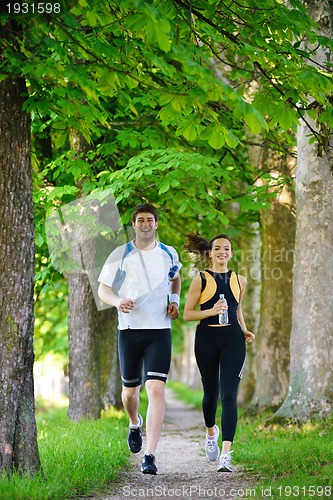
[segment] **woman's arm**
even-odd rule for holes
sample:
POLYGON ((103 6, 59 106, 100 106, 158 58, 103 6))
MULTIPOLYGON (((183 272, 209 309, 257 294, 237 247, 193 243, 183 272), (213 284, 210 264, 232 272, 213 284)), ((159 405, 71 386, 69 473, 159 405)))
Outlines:
POLYGON ((201 278, 199 274, 192 280, 187 296, 184 308, 183 319, 186 321, 190 321, 201 320, 205 318, 217 315, 223 312, 225 307, 219 299, 214 305, 213 308, 205 310, 197 310, 196 307, 198 303, 201 293, 201 278))
POLYGON ((241 290, 239 303, 237 311, 237 315, 239 323, 243 331, 246 342, 252 342, 253 339, 254 341, 255 336, 252 332, 248 331, 245 322, 242 310, 241 302, 243 298, 245 292, 247 281, 245 277, 240 275, 238 277, 241 290))

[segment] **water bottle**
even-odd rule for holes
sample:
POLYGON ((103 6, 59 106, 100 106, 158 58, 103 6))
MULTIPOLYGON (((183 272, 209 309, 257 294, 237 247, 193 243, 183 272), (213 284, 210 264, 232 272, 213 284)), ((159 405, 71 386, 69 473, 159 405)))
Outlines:
MULTIPOLYGON (((228 316, 228 310, 224 310, 223 312, 219 314, 219 324, 227 324, 229 323, 228 316)), ((227 305, 227 302, 224 296, 224 294, 220 294, 220 299, 224 305, 227 305)))

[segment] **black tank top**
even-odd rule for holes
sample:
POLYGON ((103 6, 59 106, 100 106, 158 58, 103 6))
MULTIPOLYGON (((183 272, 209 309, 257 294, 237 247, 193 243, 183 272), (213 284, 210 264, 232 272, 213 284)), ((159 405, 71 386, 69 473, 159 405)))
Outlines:
MULTIPOLYGON (((203 272, 200 272, 202 283, 202 289, 199 301, 201 310, 211 309, 220 298, 220 294, 224 294, 228 304, 228 312, 229 324, 239 324, 237 317, 237 310, 239 302, 240 292, 240 288, 238 276, 234 271, 230 270, 225 273, 217 273, 207 270, 203 272)), ((218 314, 201 320, 199 324, 208 325, 218 325, 219 321, 218 314)))

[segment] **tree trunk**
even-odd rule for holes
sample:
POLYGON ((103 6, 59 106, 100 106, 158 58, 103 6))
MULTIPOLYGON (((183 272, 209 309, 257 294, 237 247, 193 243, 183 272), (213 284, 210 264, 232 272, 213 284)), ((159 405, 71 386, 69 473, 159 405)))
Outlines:
POLYGON ((31 474, 36 473, 40 468, 36 431, 33 374, 33 282, 34 260, 34 228, 30 147, 30 117, 21 109, 27 92, 24 79, 18 79, 0 82, 0 267, 0 397, 0 468, 9 473, 13 470, 31 474))
MULTIPOLYGON (((242 304, 242 308, 247 328, 257 336, 260 317, 261 268, 260 252, 261 242, 261 237, 259 223, 253 223, 251 234, 247 234, 242 237, 241 248, 241 258, 240 267, 236 272, 247 277, 247 286, 245 295, 242 304)), ((251 345, 247 345, 246 361, 241 383, 239 387, 238 396, 239 404, 245 406, 251 401, 255 388, 256 379, 255 378, 254 366, 256 357, 256 340, 251 345)))
POLYGON ((292 274, 294 235, 295 220, 288 207, 281 205, 278 201, 271 204, 270 210, 262 214, 262 289, 260 323, 256 343, 256 361, 255 365, 256 385, 251 405, 262 408, 269 407, 276 407, 282 403, 288 389, 289 361, 290 357, 289 348, 291 325, 292 291, 292 274))
POLYGON ((99 341, 96 331, 95 314, 96 305, 91 290, 89 281, 87 275, 79 270, 71 273, 68 277, 68 323, 69 345, 69 400, 68 417, 73 420, 77 421, 89 418, 96 419, 100 417, 101 408, 99 370, 98 361, 98 349, 97 345, 99 341))
MULTIPOLYGON (((282 191, 272 203, 269 209, 260 211, 260 216, 262 232, 261 273, 262 280, 260 322, 258 330, 258 335, 255 341, 256 357, 254 368, 256 381, 255 390, 251 403, 255 408, 277 407, 281 404, 286 395, 288 387, 289 365, 290 356, 289 349, 291 326, 292 294, 292 274, 295 233, 295 205, 293 189, 286 184, 282 191)), ((295 163, 293 159, 282 158, 271 150, 266 150, 262 160, 262 164, 281 174, 290 175, 295 163)))
MULTIPOLYGON (((298 156, 296 180, 296 237, 292 312, 293 316, 290 348, 291 356, 289 392, 282 406, 277 412, 277 416, 290 417, 300 420, 305 420, 315 417, 324 417, 332 412, 333 396, 333 321, 332 294, 333 272, 333 181, 332 177, 333 159, 332 152, 324 152, 320 158, 315 144, 309 144, 309 129, 302 123, 297 130, 298 156)), ((322 34, 332 38, 333 7, 328 1, 308 3, 312 16, 322 30, 322 34)), ((316 50, 313 56, 318 63, 323 64, 333 55, 316 50)), ((331 135, 330 139, 331 149, 333 144, 331 135)), ((313 128, 317 125, 310 121, 313 128)))
POLYGON ((322 159, 315 155, 315 146, 308 144, 308 130, 304 127, 300 127, 298 133, 298 163, 296 181, 296 204, 297 214, 292 317, 290 382, 289 393, 285 402, 278 412, 280 416, 289 416, 298 419, 306 419, 312 416, 328 413, 332 410, 333 394, 333 341, 333 311, 331 303, 333 276, 333 202, 332 161, 326 154, 322 159))
MULTIPOLYGON (((66 276, 68 280, 68 326, 69 348, 69 400, 68 417, 75 421, 88 418, 96 419, 100 417, 101 408, 100 379, 98 356, 98 338, 96 328, 96 317, 97 309, 88 277, 90 270, 95 268, 95 244, 93 239, 86 238, 85 229, 78 218, 78 224, 75 224, 75 218, 72 227, 73 232, 71 236, 71 256, 78 265, 76 271, 75 269, 66 276)), ((87 143, 73 129, 70 136, 72 149, 80 153, 88 149, 87 143)), ((71 212, 69 212, 69 220, 71 220, 71 212)), ((76 208, 74 207, 74 218, 76 208)))
POLYGON ((192 389, 202 389, 202 385, 200 373, 196 361, 194 352, 195 336, 196 325, 190 325, 192 326, 185 325, 183 329, 184 342, 183 345, 183 350, 182 354, 173 356, 173 370, 170 377, 174 380, 177 380, 188 386, 192 389))
POLYGON ((100 376, 100 384, 102 405, 106 409, 111 406, 113 406, 119 409, 122 408, 121 393, 122 387, 118 355, 118 333, 117 324, 118 322, 117 309, 113 307, 104 310, 96 311, 96 326, 98 341, 100 376))

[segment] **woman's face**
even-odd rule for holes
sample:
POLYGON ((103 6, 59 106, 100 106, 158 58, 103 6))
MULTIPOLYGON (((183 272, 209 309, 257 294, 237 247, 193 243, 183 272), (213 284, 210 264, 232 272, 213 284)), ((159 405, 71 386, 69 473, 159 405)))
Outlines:
POLYGON ((231 245, 230 241, 224 238, 219 238, 215 240, 212 245, 212 248, 209 254, 214 264, 227 264, 232 257, 233 253, 232 252, 231 245))

